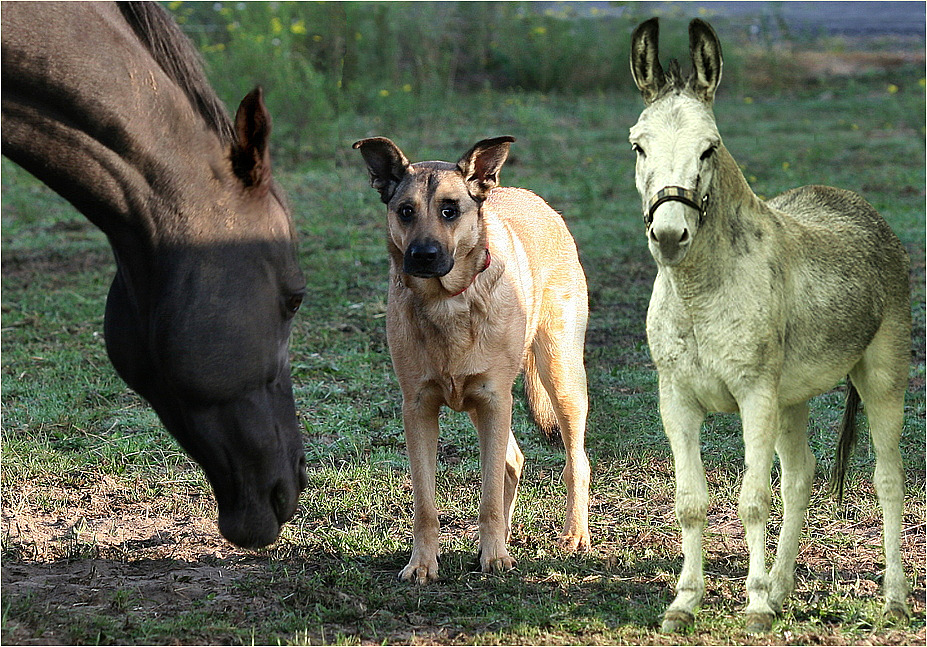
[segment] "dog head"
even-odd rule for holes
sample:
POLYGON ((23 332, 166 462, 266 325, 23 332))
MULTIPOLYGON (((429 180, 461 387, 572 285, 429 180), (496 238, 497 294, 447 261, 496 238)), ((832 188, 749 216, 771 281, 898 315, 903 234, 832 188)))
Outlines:
POLYGON ((372 185, 388 208, 388 224, 391 252, 401 259, 402 273, 422 279, 439 278, 446 289, 452 290, 456 283, 462 283, 464 289, 476 273, 485 267, 486 240, 480 209, 489 192, 498 185, 499 172, 507 157, 510 144, 515 141, 511 136, 483 140, 474 145, 456 164, 436 161, 411 164, 399 148, 389 139, 377 137, 357 141, 353 148, 360 149, 369 171, 372 185))

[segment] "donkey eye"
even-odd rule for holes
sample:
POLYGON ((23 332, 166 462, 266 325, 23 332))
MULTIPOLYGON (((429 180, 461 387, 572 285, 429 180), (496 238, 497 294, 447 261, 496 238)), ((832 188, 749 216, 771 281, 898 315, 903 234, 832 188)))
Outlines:
POLYGON ((712 157, 718 147, 713 145, 706 150, 701 154, 700 159, 702 161, 708 160, 712 157))
POLYGON ((415 211, 412 206, 407 204, 401 206, 398 210, 398 216, 401 221, 406 223, 411 222, 414 216, 415 211))
POLYGON ((459 213, 456 207, 450 206, 446 206, 441 209, 441 214, 444 219, 448 221, 452 221, 458 217, 459 213))

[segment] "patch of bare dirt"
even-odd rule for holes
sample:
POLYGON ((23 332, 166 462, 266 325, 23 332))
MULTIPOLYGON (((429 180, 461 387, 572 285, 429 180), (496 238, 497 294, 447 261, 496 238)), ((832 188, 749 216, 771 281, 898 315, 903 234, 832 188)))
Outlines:
MULTIPOLYGON (((2 512, 3 559, 1 567, 4 604, 16 609, 27 605, 35 612, 68 618, 68 623, 93 622, 101 616, 117 617, 129 624, 139 617, 178 618, 195 608, 218 608, 242 604, 241 583, 248 580, 266 559, 255 553, 236 549, 221 537, 212 517, 170 513, 181 506, 200 505, 199 501, 176 501, 177 495, 133 503, 126 500, 124 485, 106 477, 97 489, 89 490, 55 487, 41 488, 41 496, 21 496, 14 506, 4 504, 2 512)), ((72 641, 71 628, 63 623, 34 625, 5 618, 3 633, 6 644, 67 644, 72 641)), ((223 637, 211 633, 202 635, 205 642, 221 641, 223 637)))

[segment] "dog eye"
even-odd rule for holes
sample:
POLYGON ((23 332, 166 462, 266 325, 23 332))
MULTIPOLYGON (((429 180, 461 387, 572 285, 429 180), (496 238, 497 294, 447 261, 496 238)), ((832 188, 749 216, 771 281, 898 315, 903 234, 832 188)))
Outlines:
POLYGON ((452 221, 458 217, 458 211, 456 207, 446 206, 441 209, 441 214, 444 219, 448 221, 452 221))
POLYGON ((398 215, 399 219, 403 222, 409 222, 413 219, 415 211, 411 205, 402 205, 398 210, 398 215))

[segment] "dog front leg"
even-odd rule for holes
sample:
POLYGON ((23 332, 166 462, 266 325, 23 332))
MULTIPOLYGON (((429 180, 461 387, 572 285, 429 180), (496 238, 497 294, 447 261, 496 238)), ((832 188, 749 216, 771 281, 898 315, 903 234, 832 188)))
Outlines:
POLYGON ((486 393, 486 399, 476 407, 471 416, 478 432, 480 451, 482 485, 479 518, 479 536, 480 563, 483 572, 498 572, 513 569, 516 563, 508 552, 506 545, 510 521, 506 503, 513 504, 517 483, 509 483, 511 491, 511 501, 506 501, 506 475, 511 427, 512 396, 510 392, 486 393))
POLYGON ((438 432, 438 403, 427 403, 422 397, 403 399, 403 419, 407 451, 410 463, 414 502, 413 537, 413 548, 410 562, 399 574, 400 579, 422 584, 438 579, 439 531, 438 514, 435 501, 435 484, 438 432))

